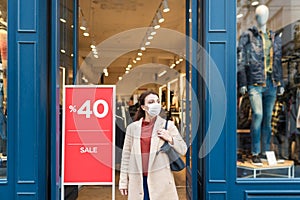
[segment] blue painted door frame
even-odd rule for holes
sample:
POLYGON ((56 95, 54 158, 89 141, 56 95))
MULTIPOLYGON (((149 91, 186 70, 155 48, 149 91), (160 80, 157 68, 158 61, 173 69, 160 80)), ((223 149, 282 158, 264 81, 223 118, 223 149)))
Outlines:
POLYGON ((186 114, 185 125, 186 123, 185 130, 186 136, 185 140, 189 147, 186 155, 186 164, 187 162, 186 174, 187 199, 196 200, 202 197, 199 184, 201 181, 201 175, 199 169, 201 163, 199 159, 198 153, 199 149, 199 138, 201 138, 201 134, 198 134, 203 127, 201 123, 203 115, 203 103, 201 100, 199 101, 200 94, 202 90, 202 85, 200 71, 201 70, 198 63, 199 37, 199 10, 202 10, 201 3, 197 0, 186 0, 186 34, 187 38, 186 43, 186 82, 187 80, 186 89, 186 97, 185 101, 186 103, 185 110, 186 114), (201 125, 198 127, 199 123, 201 125))
POLYGON ((7 181, 0 182, 0 199, 47 199, 48 182, 47 171, 48 150, 47 139, 49 134, 47 121, 48 119, 48 71, 49 67, 48 63, 49 59, 48 54, 48 8, 47 1, 27 0, 8 0, 8 66, 7 70, 8 82, 8 99, 7 103, 8 123, 8 140, 7 181))
POLYGON ((50 184, 50 188, 49 195, 51 200, 60 200, 60 142, 60 121, 59 114, 60 116, 59 96, 60 92, 59 87, 59 72, 60 60, 59 56, 60 42, 60 20, 59 22, 60 14, 60 0, 52 0, 50 5, 51 13, 51 39, 50 68, 49 73, 51 78, 49 81, 50 105, 49 110, 50 108, 50 151, 48 154, 50 158, 50 184))

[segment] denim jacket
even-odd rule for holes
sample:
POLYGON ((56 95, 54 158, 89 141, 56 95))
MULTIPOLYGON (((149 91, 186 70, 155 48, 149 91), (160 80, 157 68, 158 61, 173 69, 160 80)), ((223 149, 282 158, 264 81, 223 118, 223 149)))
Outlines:
MULTIPOLYGON (((239 40, 237 51, 238 63, 238 87, 250 85, 265 85, 267 76, 264 63, 265 63, 264 58, 263 40, 257 28, 255 27, 250 28, 242 34, 239 40)), ((270 57, 272 65, 272 72, 271 77, 273 81, 274 85, 280 86, 279 85, 283 86, 282 73, 281 57, 282 57, 281 43, 281 39, 279 35, 271 31, 268 32, 268 33, 272 42, 272 53, 270 57)))

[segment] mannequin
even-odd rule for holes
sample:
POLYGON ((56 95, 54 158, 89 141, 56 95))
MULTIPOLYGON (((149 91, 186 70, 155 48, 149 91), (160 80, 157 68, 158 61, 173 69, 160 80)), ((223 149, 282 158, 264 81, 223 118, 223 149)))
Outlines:
POLYGON ((282 76, 281 55, 281 38, 273 32, 267 30, 267 23, 269 16, 269 11, 268 7, 264 5, 261 5, 256 8, 255 15, 257 24, 258 25, 250 28, 241 35, 238 47, 238 85, 240 93, 243 95, 248 91, 252 112, 252 121, 250 130, 252 142, 251 148, 252 156, 252 163, 255 165, 263 165, 260 158, 265 157, 265 151, 270 151, 270 143, 272 127, 271 128, 272 113, 277 94, 282 95, 284 91, 282 76))

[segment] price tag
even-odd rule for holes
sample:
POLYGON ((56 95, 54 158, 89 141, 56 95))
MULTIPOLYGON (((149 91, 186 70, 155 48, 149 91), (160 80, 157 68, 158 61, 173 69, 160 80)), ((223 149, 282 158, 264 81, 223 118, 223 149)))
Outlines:
POLYGON ((276 157, 274 151, 266 151, 267 160, 269 165, 272 166, 277 165, 277 162, 276 157))

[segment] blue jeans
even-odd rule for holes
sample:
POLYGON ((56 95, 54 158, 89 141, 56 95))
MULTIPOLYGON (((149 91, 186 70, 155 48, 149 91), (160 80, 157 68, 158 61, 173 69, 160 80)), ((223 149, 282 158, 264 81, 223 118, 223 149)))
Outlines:
POLYGON ((265 155, 265 151, 270 151, 270 144, 272 128, 271 125, 272 117, 272 113, 276 98, 277 87, 273 85, 271 78, 268 76, 266 83, 266 86, 248 86, 248 90, 252 112, 251 134, 252 144, 252 155, 257 155, 262 152, 265 155), (262 145, 261 143, 262 140, 262 145))
POLYGON ((147 176, 143 176, 143 184, 144 196, 144 200, 150 200, 148 188, 147 180, 147 176))

